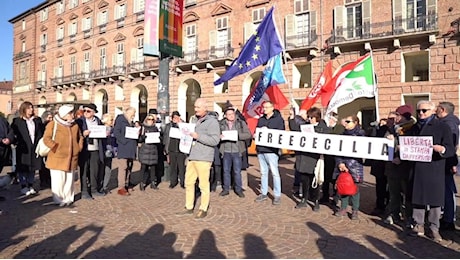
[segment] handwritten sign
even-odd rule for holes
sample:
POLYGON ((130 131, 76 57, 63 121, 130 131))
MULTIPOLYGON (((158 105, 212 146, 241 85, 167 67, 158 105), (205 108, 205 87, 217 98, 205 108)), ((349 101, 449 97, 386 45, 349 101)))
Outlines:
POLYGON ((175 127, 171 127, 169 133, 169 137, 171 138, 180 139, 181 137, 181 133, 180 129, 175 127))
POLYGON ((102 125, 89 125, 88 123, 88 129, 90 132, 88 137, 91 138, 106 138, 107 136, 107 130, 106 126, 102 125))
POLYGON ((180 151, 184 153, 189 154, 193 143, 193 138, 189 135, 195 131, 195 124, 187 123, 179 123, 178 126, 179 126, 179 130, 181 133, 179 148, 180 151))
POLYGON ((433 143, 432 136, 400 136, 399 139, 400 159, 403 160, 412 161, 427 162, 431 162, 432 158, 433 150, 433 143))
POLYGON ((150 133, 145 133, 146 138, 145 141, 146 144, 156 143, 160 143, 160 132, 148 132, 150 133))
POLYGON ((287 131, 264 128, 256 128, 255 139, 256 145, 300 151, 349 157, 391 161, 394 153, 394 141, 384 138, 356 136, 310 133, 306 133, 294 131, 287 131))
POLYGON ((125 138, 132 139, 138 139, 139 137, 139 128, 133 127, 126 127, 125 130, 125 138))
POLYGON ((222 131, 222 135, 221 140, 236 141, 238 141, 238 131, 236 130, 225 130, 227 131, 222 131))
POLYGON ((315 133, 314 126, 315 125, 309 124, 302 124, 304 125, 300 125, 301 132, 308 133, 315 133))

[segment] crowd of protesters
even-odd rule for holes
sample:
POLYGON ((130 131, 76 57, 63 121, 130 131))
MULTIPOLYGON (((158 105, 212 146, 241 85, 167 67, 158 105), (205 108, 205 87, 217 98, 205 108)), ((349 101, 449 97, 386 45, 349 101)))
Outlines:
MULTIPOLYGON (((170 179, 169 188, 173 189, 178 185, 185 190, 185 209, 176 215, 194 215, 195 193, 201 193, 201 204, 195 218, 206 217, 212 191, 218 186, 223 187, 220 196, 228 196, 232 189, 238 197, 244 198, 243 172, 247 167, 248 145, 254 137, 240 111, 228 102, 224 109, 223 119, 219 120, 217 112, 209 111, 206 100, 200 98, 195 101, 195 113, 190 120, 196 127, 189 133, 191 144, 189 152, 182 151, 177 134, 182 120, 178 111, 173 112, 167 125, 161 122, 156 109, 151 109, 142 122, 133 122, 137 110, 131 106, 115 118, 110 113, 97 117, 97 105, 90 103, 77 108, 72 105, 63 105, 54 113, 47 111, 40 117, 36 117, 33 104, 26 101, 19 108, 19 116, 10 124, 2 118, 0 122, 0 155, 5 156, 8 146, 15 145, 16 164, 15 168, 21 188, 20 192, 25 196, 36 194, 34 183, 35 173, 39 172, 41 189, 51 187, 54 204, 63 207, 72 205, 75 199, 74 182, 80 180, 81 199, 92 200, 96 197, 109 194, 113 160, 119 160, 117 195, 129 196, 137 184, 142 192, 148 187, 157 189, 164 173, 164 162, 169 163, 170 179), (131 181, 134 160, 140 161, 141 182, 136 184, 131 181), (41 138, 50 151, 46 157, 36 156, 37 145, 41 138), (104 128, 102 136, 95 133, 96 126, 104 128), (130 128, 135 129, 134 135, 128 132, 130 128), (156 137, 157 141, 146 141, 156 137)), ((442 241, 439 229, 455 230, 455 197, 456 189, 454 179, 458 162, 456 154, 460 121, 454 114, 454 105, 449 102, 441 102, 437 105, 430 101, 423 100, 418 102, 415 111, 411 105, 403 105, 390 112, 387 118, 380 120, 371 133, 366 133, 356 115, 347 115, 340 120, 334 113, 325 121, 319 108, 313 107, 306 111, 302 110, 296 115, 292 109, 288 121, 289 131, 302 131, 303 125, 312 125, 312 131, 321 134, 335 134, 386 138, 395 142, 393 161, 382 161, 295 151, 293 195, 298 198, 297 209, 308 207, 311 200, 313 211, 320 211, 320 203, 333 205, 335 216, 357 219, 361 200, 359 186, 364 180, 364 165, 371 166, 371 173, 376 179, 376 200, 374 214, 382 217, 382 221, 388 224, 401 223, 416 236, 428 235, 436 241, 442 241), (432 160, 428 162, 408 161, 400 159, 399 136, 432 136, 432 160), (346 173, 350 175, 355 189, 352 194, 339 191, 346 173), (347 209, 351 202, 351 213, 347 209)), ((256 149, 261 174, 260 193, 254 201, 258 203, 268 200, 268 172, 273 176, 273 205, 281 204, 281 180, 278 165, 280 149, 257 144, 256 149)), ((264 114, 257 122, 257 128, 285 130, 285 121, 272 102, 264 102, 263 107, 264 114)))

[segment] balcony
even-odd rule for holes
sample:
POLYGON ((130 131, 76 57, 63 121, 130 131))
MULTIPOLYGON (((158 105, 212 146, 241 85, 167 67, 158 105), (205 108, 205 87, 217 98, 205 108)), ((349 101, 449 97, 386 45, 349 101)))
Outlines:
POLYGON ((285 36, 285 41, 286 51, 292 58, 301 57, 305 57, 305 52, 306 54, 309 49, 317 49, 318 47, 318 37, 316 33, 316 30, 313 30, 309 33, 307 32, 299 34, 293 35, 285 36))
POLYGON ((67 76, 61 77, 52 78, 51 81, 51 86, 56 89, 65 89, 70 87, 74 88, 89 84, 89 73, 78 73, 80 74, 75 74, 67 76))
POLYGON ((57 42, 57 47, 62 47, 63 43, 63 39, 61 38, 62 39, 58 39, 57 42))
POLYGON ((46 52, 46 44, 44 44, 40 46, 41 51, 42 53, 46 52))
POLYGON ((234 49, 229 45, 221 47, 212 47, 209 49, 200 51, 196 50, 189 52, 185 52, 183 58, 177 58, 175 63, 176 67, 183 71, 191 70, 195 70, 205 68, 209 70, 215 67, 220 67, 229 65, 234 58, 234 49))
POLYGON ((107 28, 107 24, 102 24, 104 25, 99 25, 99 34, 101 34, 105 33, 107 28))
POLYGON ((89 75, 89 79, 92 80, 92 83, 100 83, 113 82, 119 80, 123 80, 125 79, 126 67, 124 66, 111 66, 113 67, 109 67, 98 70, 93 70, 89 75))
POLYGON ((152 76, 152 78, 158 75, 159 64, 159 60, 157 59, 151 59, 153 60, 149 60, 140 62, 135 62, 128 64, 127 69, 128 78, 133 79, 137 77, 139 77, 144 78, 148 76, 152 76))
POLYGON ((76 35, 74 33, 73 35, 69 35, 70 43, 74 43, 76 39, 76 35))
POLYGON ((92 35, 91 30, 92 29, 88 29, 83 31, 84 39, 86 39, 90 37, 92 35))
POLYGON ((18 53, 14 56, 14 60, 17 60, 29 57, 31 56, 31 53, 23 51, 22 51, 18 53))
POLYGON ((37 81, 34 83, 36 92, 41 93, 39 92, 44 92, 47 88, 47 82, 45 81, 37 81))
POLYGON ((144 21, 144 11, 140 11, 142 12, 138 12, 135 14, 136 18, 136 22, 139 22, 144 21))
POLYGON ((423 42, 422 38, 426 38, 428 42, 428 35, 434 34, 438 33, 437 14, 421 16, 418 17, 405 19, 396 19, 392 21, 382 22, 369 24, 365 24, 353 27, 349 27, 337 28, 332 31, 332 35, 328 42, 330 44, 334 46, 341 45, 351 45, 357 43, 361 44, 364 42, 392 42, 393 39, 408 40, 423 42))
POLYGON ((121 18, 119 18, 116 20, 117 24, 117 28, 121 28, 124 27, 125 23, 125 18, 123 17, 121 18))

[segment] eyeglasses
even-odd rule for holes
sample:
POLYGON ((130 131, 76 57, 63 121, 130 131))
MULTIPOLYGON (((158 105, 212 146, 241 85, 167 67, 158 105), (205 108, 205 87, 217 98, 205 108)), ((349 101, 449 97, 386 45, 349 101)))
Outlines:
POLYGON ((155 120, 152 118, 147 118, 147 120, 155 120))
POLYGON ((94 111, 91 110, 82 110, 85 112, 90 113, 94 111))
POLYGON ((415 111, 419 114, 421 112, 424 114, 431 109, 418 109, 415 111))
POLYGON ((350 123, 355 121, 349 120, 345 120, 345 123, 349 124, 350 123))

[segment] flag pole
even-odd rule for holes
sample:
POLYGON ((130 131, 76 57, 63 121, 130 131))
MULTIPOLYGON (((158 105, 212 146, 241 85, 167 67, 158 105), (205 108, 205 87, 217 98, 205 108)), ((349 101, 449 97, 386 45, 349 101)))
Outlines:
POLYGON ((371 48, 370 52, 372 67, 373 76, 374 82, 374 91, 375 95, 374 98, 375 104, 376 118, 376 122, 379 122, 380 115, 379 114, 379 98, 378 93, 377 80, 374 66, 373 57, 373 52, 371 48))
MULTIPOLYGON (((292 109, 293 105, 295 102, 292 91, 292 86, 290 81, 288 77, 285 77, 288 87, 289 94, 290 98, 291 106, 292 109)), ((285 66, 287 71, 289 71, 286 55, 286 52, 284 44, 283 45, 283 49, 282 54, 283 52, 283 58, 284 66, 285 66)), ((274 14, 277 19, 279 24, 280 24, 280 20, 278 15, 277 14, 276 8, 274 10, 276 13, 274 14)), ((272 6, 275 7, 275 5, 272 6)))

